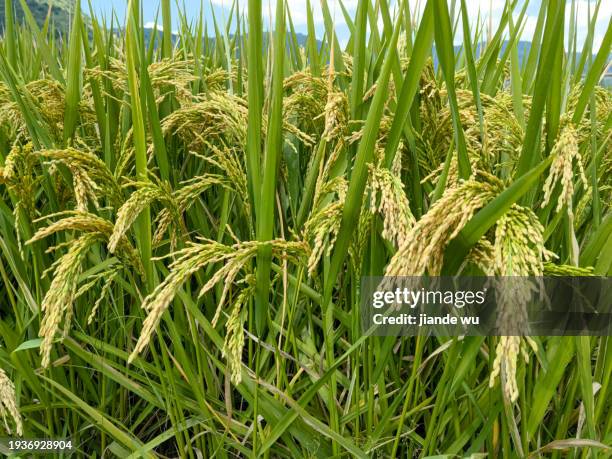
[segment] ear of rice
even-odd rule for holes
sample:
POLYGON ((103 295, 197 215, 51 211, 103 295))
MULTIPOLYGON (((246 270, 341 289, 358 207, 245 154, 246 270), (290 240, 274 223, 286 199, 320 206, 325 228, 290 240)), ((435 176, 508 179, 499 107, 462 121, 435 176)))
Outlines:
POLYGON ((549 203, 556 185, 560 183, 561 191, 557 202, 556 211, 559 212, 563 209, 563 206, 567 206, 568 215, 573 219, 574 172, 573 171, 573 164, 575 159, 579 172, 579 176, 587 190, 591 187, 586 178, 582 161, 577 141, 577 135, 576 130, 571 123, 567 123, 561 130, 558 138, 551 152, 554 158, 550 168, 550 172, 544 184, 544 198, 542 202, 542 208, 549 203))
MULTIPOLYGON (((514 335, 518 329, 528 333, 528 324, 526 306, 536 288, 532 281, 523 276, 541 276, 543 272, 543 262, 552 255, 544 247, 544 229, 534 212, 530 209, 514 204, 498 221, 496 225, 491 271, 502 278, 496 284, 497 299, 500 311, 497 323, 501 332, 512 330, 514 335)), ((496 378, 501 375, 502 384, 505 396, 513 403, 517 400, 519 393, 516 376, 519 353, 528 363, 529 357, 526 344, 534 344, 528 337, 514 336, 501 336, 495 350, 496 354, 489 382, 490 387, 494 386, 496 378)))
POLYGON ((33 151, 33 143, 28 143, 23 146, 16 144, 12 147, 8 155, 6 156, 4 166, 0 175, 0 183, 4 183, 9 190, 14 194, 15 200, 15 205, 13 209, 14 225, 18 247, 23 257, 21 233, 22 218, 27 217, 34 219, 36 215, 36 207, 35 203, 36 191, 40 182, 40 178, 35 175, 35 168, 37 161, 33 151))
POLYGON ((317 209, 304 225, 304 238, 312 244, 310 255, 308 261, 308 272, 311 277, 314 276, 319 262, 324 253, 329 254, 334 245, 341 223, 342 213, 348 185, 342 176, 337 178, 325 184, 316 192, 314 209, 317 209), (338 200, 329 201, 332 194, 337 196, 338 200))
MULTIPOLYGON (((98 235, 103 240, 108 240, 112 235, 114 228, 113 224, 107 220, 94 214, 82 212, 63 212, 46 216, 45 219, 57 216, 65 217, 38 230, 34 235, 26 244, 31 244, 58 232, 71 230, 83 233, 94 234, 98 235)), ((133 267, 138 273, 142 273, 143 269, 139 254, 124 235, 119 240, 116 246, 118 257, 128 265, 133 267)))
POLYGON ((113 204, 118 205, 122 200, 122 193, 118 183, 105 163, 92 152, 85 150, 80 150, 72 148, 61 150, 41 150, 36 152, 37 155, 48 160, 52 163, 60 163, 67 167, 73 175, 75 193, 77 201, 77 208, 82 211, 87 211, 86 203, 89 198, 97 206, 98 198, 103 197, 107 199, 113 204))
POLYGON ((282 240, 276 240, 264 242, 252 241, 238 243, 232 246, 227 246, 205 238, 203 243, 191 243, 185 248, 173 254, 176 259, 170 266, 170 273, 162 283, 158 285, 152 293, 145 298, 142 307, 148 312, 139 338, 128 360, 130 364, 147 346, 155 329, 164 313, 182 285, 196 272, 206 266, 218 263, 223 263, 222 267, 217 270, 199 292, 199 296, 203 295, 220 281, 224 280, 224 286, 212 324, 215 325, 220 316, 222 307, 229 290, 237 276, 257 254, 260 245, 272 245, 272 256, 294 258, 302 256, 307 252, 304 244, 300 242, 289 242, 282 240))
POLYGON ((43 314, 39 334, 43 339, 41 346, 42 362, 41 364, 43 368, 49 367, 52 345, 62 322, 64 322, 65 331, 69 328, 72 315, 73 302, 76 295, 79 277, 82 271, 82 263, 88 251, 100 238, 99 233, 86 234, 70 244, 70 250, 56 262, 53 281, 43 300, 41 308, 43 314))
POLYGON ((133 192, 125 203, 121 207, 118 212, 111 236, 109 238, 108 248, 111 253, 114 253, 118 245, 128 230, 144 209, 148 208, 154 201, 160 201, 173 210, 176 206, 171 193, 167 188, 150 181, 145 182, 136 182, 132 183, 137 189, 133 192))
POLYGON ((475 177, 461 183, 456 187, 447 188, 443 195, 413 227, 406 236, 403 244, 390 261, 386 269, 386 276, 418 276, 427 272, 431 275, 436 275, 441 271, 444 255, 444 250, 449 241, 456 237, 457 235, 478 209, 480 209, 499 193, 501 184, 495 177, 480 173, 479 178, 484 181, 478 181, 475 177))
POLYGON ((383 229, 382 236, 393 243, 398 247, 403 246, 407 240, 410 230, 416 222, 414 217, 410 209, 407 197, 404 191, 404 187, 397 175, 393 174, 390 170, 383 167, 370 166, 370 188, 372 195, 370 203, 370 212, 382 214, 383 218, 383 229))
POLYGON ((244 345, 244 330, 243 325, 246 319, 248 311, 245 305, 255 292, 255 281, 254 276, 250 275, 245 280, 246 285, 239 294, 234 301, 231 312, 226 323, 226 334, 222 351, 222 355, 227 359, 232 383, 236 385, 240 384, 242 377, 242 356, 244 345))
POLYGON ((11 416, 14 424, 15 433, 19 436, 23 436, 23 428, 21 415, 18 409, 14 385, 2 368, 0 368, 0 416, 2 418, 6 431, 9 435, 13 433, 7 419, 7 414, 11 416))

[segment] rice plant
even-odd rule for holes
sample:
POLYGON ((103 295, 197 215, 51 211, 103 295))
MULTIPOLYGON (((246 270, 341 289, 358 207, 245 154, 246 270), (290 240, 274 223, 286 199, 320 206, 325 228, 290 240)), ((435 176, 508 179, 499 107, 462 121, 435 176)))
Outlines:
POLYGON ((233 1, 224 22, 173 13, 169 0, 161 0, 159 23, 167 31, 179 23, 177 34, 146 33, 142 12, 150 3, 129 0, 124 23, 75 6, 69 30, 58 30, 50 19, 39 25, 23 0, 21 21, 14 18, 17 1, 4 0, 4 27, 0 41, 0 427, 1 435, 73 440, 73 457, 562 457, 609 457, 612 452, 612 343, 608 337, 376 337, 363 332, 360 315, 361 277, 382 275, 611 276, 612 263, 612 92, 600 83, 609 68, 612 45, 612 17, 597 48, 594 31, 609 12, 605 1, 542 0, 529 51, 519 55, 528 2, 506 0, 496 28, 464 1, 359 0, 353 17, 342 2, 307 2, 308 38, 300 44, 293 24, 291 2, 233 1), (336 23, 342 15, 351 35, 345 45, 338 38, 336 23), (315 35, 315 8, 323 15, 325 34, 315 35), (579 46, 577 22, 586 16, 587 36, 579 46))

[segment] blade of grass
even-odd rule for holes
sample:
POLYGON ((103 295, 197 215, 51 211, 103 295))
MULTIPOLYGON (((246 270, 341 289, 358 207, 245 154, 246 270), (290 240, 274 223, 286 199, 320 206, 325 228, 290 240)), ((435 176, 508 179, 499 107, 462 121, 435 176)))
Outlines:
POLYGON ((530 93, 535 80, 539 54, 541 51, 542 39, 547 9, 548 0, 543 0, 539 11, 533 36, 531 38, 531 44, 527 58, 523 63, 523 93, 530 93))
MULTIPOLYGON (((560 121, 562 106, 562 94, 564 50, 564 32, 565 28, 561 27, 555 43, 550 52, 554 54, 552 63, 552 67, 547 68, 547 71, 557 76, 551 79, 547 98, 545 115, 546 127, 546 147, 547 151, 551 150, 556 140, 560 121)), ((565 24, 565 4, 559 10, 561 24, 565 24)))
POLYGON ((4 5, 5 3, 4 33, 4 37, 6 45, 7 59, 13 69, 17 70, 17 63, 15 35, 13 4, 13 0, 5 0, 4 5))
POLYGON ((434 12, 436 19, 434 29, 435 40, 438 57, 446 85, 448 96, 448 102, 450 106, 452 115, 455 143, 457 147, 459 176, 464 179, 468 178, 471 174, 471 167, 468 155, 457 99, 455 88, 455 59, 453 42, 453 38, 451 33, 452 27, 448 9, 448 5, 446 0, 434 0, 434 12))
POLYGON ((39 54, 45 61, 49 68, 51 75, 62 84, 65 85, 65 80, 56 58, 57 53, 53 52, 44 35, 39 28, 33 15, 28 5, 25 0, 20 0, 21 7, 24 14, 24 17, 33 34, 36 35, 36 44, 40 47, 41 51, 39 54))
MULTIPOLYGON (((380 122, 386 100, 393 59, 400 29, 397 22, 392 39, 388 46, 382 71, 377 81, 377 85, 373 100, 369 110, 362 138, 357 151, 342 216, 342 220, 338 238, 335 244, 330 265, 329 278, 332 281, 326 282, 324 297, 324 303, 328 304, 331 297, 334 282, 344 261, 353 233, 352 229, 359 217, 367 176, 367 168, 372 159, 375 144, 380 126, 380 122)), ((402 15, 400 11, 399 20, 401 21, 402 15)))
POLYGON ((385 148, 385 167, 390 168, 401 139, 403 129, 418 88, 421 73, 430 54, 434 38, 434 12, 432 3, 428 2, 425 7, 422 19, 415 40, 412 55, 406 72, 406 76, 402 85, 400 93, 397 100, 397 105, 393 120, 385 148))
POLYGON ((485 129, 482 105, 480 94, 479 82, 474 59, 474 55, 472 47, 472 39, 469 24, 469 14, 465 0, 461 0, 461 10, 463 34, 463 43, 465 51, 466 63, 470 85, 474 99, 478 115, 481 138, 485 143, 485 129))
POLYGON ((609 64, 609 58, 612 47, 612 18, 609 18, 607 29, 596 57, 585 78, 580 96, 575 108, 572 118, 573 125, 578 125, 581 121, 594 88, 598 84, 603 73, 609 64))
POLYGON ((350 102, 351 116, 352 120, 360 120, 363 94, 365 71, 366 42, 367 14, 369 0, 359 0, 357 8, 355 35, 355 39, 353 43, 353 59, 354 57, 353 72, 351 82, 350 102))
MULTIPOLYGON (((90 418, 93 423, 106 432, 113 438, 125 446, 133 450, 142 447, 142 444, 134 437, 123 429, 119 427, 120 423, 116 420, 110 420, 102 413, 89 405, 75 394, 52 379, 42 376, 40 377, 57 390, 68 400, 72 402, 90 418)), ((150 454, 145 454, 145 457, 153 458, 154 456, 150 454)))
POLYGON ((591 2, 587 3, 588 11, 588 18, 587 31, 580 58, 574 76, 574 84, 577 84, 584 76, 586 65, 589 61, 591 57, 596 23, 598 18, 601 5, 601 0, 595 2, 592 14, 590 14, 591 2))
POLYGON ((334 31, 334 24, 333 19, 328 6, 327 0, 320 0, 323 16, 326 33, 329 43, 329 48, 334 48, 334 67, 337 73, 341 73, 344 69, 344 65, 342 55, 342 51, 339 44, 337 37, 334 31))
MULTIPOLYGON (((138 49, 137 26, 135 19, 139 6, 138 0, 129 0, 128 11, 132 12, 128 20, 126 32, 126 62, 131 103, 135 161, 137 178, 141 181, 148 181, 147 160, 147 150, 144 121, 140 93, 139 80, 137 72, 138 64, 138 49)), ((154 285, 151 242, 151 225, 150 210, 148 205, 137 218, 138 242, 149 290, 153 289, 154 285)))
POLYGON ((78 1, 75 8, 70 36, 66 86, 65 105, 63 134, 66 145, 73 140, 74 135, 78 119, 79 109, 79 104, 81 96, 81 75, 82 71, 81 64, 82 47, 81 40, 81 2, 78 1))
MULTIPOLYGON (((563 75, 554 75, 551 71, 556 56, 554 40, 545 40, 543 44, 536 77, 536 84, 522 150, 517 165, 515 177, 520 177, 532 168, 541 156, 539 150, 539 141, 545 106, 549 88, 553 79, 560 79, 563 75)), ((548 6, 548 14, 544 32, 544 36, 559 36, 563 25, 563 14, 561 10, 565 7, 565 3, 558 0, 550 0, 548 6)))
POLYGON ((306 4, 307 22, 307 31, 308 35, 307 40, 308 60, 312 74, 316 77, 320 76, 321 72, 319 62, 318 46, 316 37, 314 21, 312 8, 310 0, 307 0, 306 4))
POLYGON ((527 440, 529 441, 533 439, 539 425, 544 417, 547 408, 557 389, 559 383, 567 366, 574 356, 574 341, 557 337, 553 337, 550 342, 547 353, 549 363, 550 361, 549 371, 540 376, 535 383, 532 399, 532 404, 526 420, 527 424, 527 440))
POLYGON ((164 58, 168 59, 172 57, 172 24, 171 13, 170 0, 161 0, 162 18, 163 29, 162 50, 162 54, 164 58))
POLYGON ((593 378, 591 366, 591 342, 589 336, 580 336, 575 338, 575 343, 577 366, 576 370, 579 376, 580 382, 580 388, 582 395, 582 400, 584 407, 588 432, 590 438, 596 440, 595 417, 595 407, 593 389, 593 378))
MULTIPOLYGON (((257 239, 263 242, 271 240, 273 236, 275 216, 275 198, 278 168, 283 146, 283 90, 285 46, 285 23, 284 0, 277 0, 276 11, 276 28, 274 36, 274 53, 270 111, 266 141, 266 147, 263 165, 263 177, 260 202, 260 211, 257 217, 257 239)), ((258 333, 262 334, 268 314, 269 293, 270 280, 271 246, 267 245, 258 249, 257 262, 257 287, 256 326, 258 333)))
POLYGON ((261 184, 260 170, 261 150, 262 108, 263 84, 263 76, 261 63, 262 43, 262 33, 261 0, 249 0, 248 11, 248 76, 248 115, 247 138, 247 176, 251 200, 253 204, 255 217, 259 214, 259 208, 261 184))

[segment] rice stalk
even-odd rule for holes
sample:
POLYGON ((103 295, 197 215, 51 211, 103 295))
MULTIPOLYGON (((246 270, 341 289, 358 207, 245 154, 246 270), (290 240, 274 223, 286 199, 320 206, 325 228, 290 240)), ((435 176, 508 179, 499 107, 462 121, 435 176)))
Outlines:
MULTIPOLYGON (((158 104, 162 102, 168 93, 172 92, 181 106, 190 105, 198 100, 191 91, 191 85, 197 78, 194 74, 194 59, 185 60, 175 57, 165 59, 149 64, 147 68, 155 95, 155 100, 158 104)), ((105 96, 116 97, 128 91, 127 72, 124 60, 113 57, 109 59, 105 70, 99 66, 87 68, 85 74, 87 80, 94 79, 103 84, 110 84, 113 92, 106 91, 105 96)), ((227 73, 214 71, 211 76, 205 77, 208 84, 209 89, 220 89, 218 84, 219 80, 223 81, 227 80, 227 73)))
POLYGON ((348 126, 348 101, 344 93, 339 91, 329 91, 327 97, 327 101, 324 109, 318 117, 324 116, 325 123, 322 137, 328 142, 332 142, 345 134, 348 126))
POLYGON ((176 110, 162 121, 162 131, 165 136, 171 134, 175 135, 188 145, 189 149, 195 151, 201 151, 205 146, 205 142, 224 145, 243 149, 246 142, 246 123, 248 110, 245 100, 237 96, 219 93, 210 93, 204 101, 176 110))
MULTIPOLYGON (((41 118, 47 126, 54 139, 60 144, 62 140, 64 128, 64 116, 66 104, 65 88, 61 83, 53 79, 46 78, 29 82, 19 89, 23 94, 28 96, 41 118)), ((0 124, 10 125, 15 137, 13 138, 23 137, 28 138, 29 134, 24 114, 18 104, 7 93, 0 100, 0 124)), ((88 98, 83 98, 78 103, 76 110, 81 120, 81 124, 89 134, 93 134, 92 130, 95 122, 95 113, 88 98)), ((0 97, 3 91, 0 87, 0 97)))
POLYGON ((31 437, 69 436, 84 456, 205 457, 386 457, 487 455, 544 456, 554 448, 569 447, 572 455, 606 456, 610 434, 610 357, 608 337, 525 337, 529 325, 523 305, 532 298, 535 284, 510 281, 528 276, 605 276, 611 274, 612 92, 605 85, 612 38, 604 1, 570 3, 554 0, 524 6, 502 1, 499 26, 486 32, 486 16, 475 17, 468 2, 339 2, 333 11, 328 0, 306 4, 308 34, 305 45, 296 33, 299 16, 293 3, 279 0, 275 17, 260 0, 230 2, 195 17, 162 1, 164 34, 142 28, 151 14, 147 1, 131 0, 123 24, 114 15, 71 16, 72 28, 64 30, 56 14, 65 2, 58 2, 45 22, 22 4, 23 20, 12 11, 13 0, 0 0, 6 11, 0 45, 0 362, 0 415, 14 434, 18 426, 31 437), (362 276, 400 275, 491 276, 499 309, 495 337, 365 337, 361 315, 364 296, 362 276), (539 9, 533 38, 520 36, 531 29, 530 16, 539 9), (316 25, 320 6, 325 31, 321 36, 316 25))

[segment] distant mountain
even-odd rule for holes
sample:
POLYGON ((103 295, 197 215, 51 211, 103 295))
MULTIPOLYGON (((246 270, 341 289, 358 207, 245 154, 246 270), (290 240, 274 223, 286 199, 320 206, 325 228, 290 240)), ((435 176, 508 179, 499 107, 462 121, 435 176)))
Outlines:
MULTIPOLYGON (((144 35, 145 43, 148 46, 155 33, 152 27, 145 27, 144 31, 144 35)), ((297 41, 299 46, 306 47, 307 45, 308 36, 304 34, 298 32, 296 35, 297 41)), ((163 35, 163 31, 157 31, 157 44, 161 43, 161 40, 163 35)), ((264 32, 263 41, 263 46, 265 47, 268 38, 268 34, 264 32)), ((178 34, 173 33, 172 38, 173 43, 177 42, 179 38, 178 34)), ((211 44, 214 44, 215 40, 215 37, 209 37, 208 39, 211 44)), ((321 44, 320 40, 317 40, 319 47, 321 44)), ((234 37, 230 34, 230 38, 234 37)))
MULTIPOLYGON (((522 66, 527 58, 528 59, 531 48, 531 41, 518 41, 517 46, 519 64, 522 66)), ((483 52, 486 44, 482 43, 476 47, 475 53, 477 58, 482 57, 483 52)), ((499 52, 499 59, 504 54, 509 44, 509 41, 504 41, 499 52)), ((458 56, 463 52, 463 45, 454 45, 455 54, 458 56)), ((612 79, 612 75, 609 74, 604 77, 603 86, 609 86, 610 84, 608 80, 612 79)), ((438 58, 434 47, 432 55, 435 67, 437 68, 438 64, 438 58)), ((576 63, 581 59, 582 53, 577 51, 576 56, 576 63)), ((585 73, 588 69, 588 62, 585 68, 585 73)), ((596 55, 593 55, 593 60, 595 59, 596 55)))
MULTIPOLYGON (((519 41, 517 44, 517 49, 518 53, 519 61, 522 65, 524 59, 528 57, 531 47, 531 42, 527 41, 519 41)), ((484 51, 486 44, 481 42, 476 48, 475 53, 479 58, 484 51)), ((500 57, 506 50, 509 44, 509 41, 504 41, 501 46, 500 57)), ((454 48, 457 55, 463 50, 463 45, 455 45, 454 48)), ((437 57, 434 49, 434 61, 437 66, 437 57)))
MULTIPOLYGON (((43 24, 51 10, 51 20, 55 29, 62 33, 69 30, 71 10, 73 11, 76 0, 25 0, 39 26, 43 24)), ((522 64, 529 54, 531 46, 531 42, 527 41, 518 41, 518 50, 519 60, 522 64)), ((17 22, 22 22, 24 18, 20 0, 13 0, 14 10, 17 22)), ((4 32, 5 14, 5 4, 4 0, 0 0, 0 34, 4 32)), ((298 45, 305 47, 307 44, 307 34, 296 33, 298 45)), ((154 33, 152 28, 145 28, 145 42, 148 44, 154 33)), ((612 86, 612 74, 607 74, 602 83, 605 86, 612 86)), ((507 41, 502 44, 500 54, 504 52, 508 44, 507 41)), ((178 36, 173 33, 173 42, 178 41, 178 36)), ((437 67, 437 57, 434 49, 434 62, 437 67)), ((456 53, 461 50, 461 46, 455 46, 456 53)), ((264 33, 264 46, 267 39, 268 35, 264 33)), ((478 46, 477 53, 483 48, 482 44, 478 46)), ((161 38, 163 32, 158 32, 158 38, 161 38)), ((215 39, 210 37, 210 42, 214 43, 215 39)), ((580 52, 576 58, 580 59, 580 52)), ((319 47, 321 42, 317 40, 319 47)))
MULTIPOLYGON (((53 0, 51 11, 51 21, 55 29, 59 31, 68 31, 70 22, 70 13, 74 8, 75 0, 53 0)), ((40 27, 43 24, 49 12, 51 2, 48 0, 27 0, 25 1, 40 27)), ((13 9, 18 23, 24 21, 24 13, 19 0, 13 0, 13 9)), ((0 34, 4 30, 5 20, 5 2, 0 0, 0 34)))

